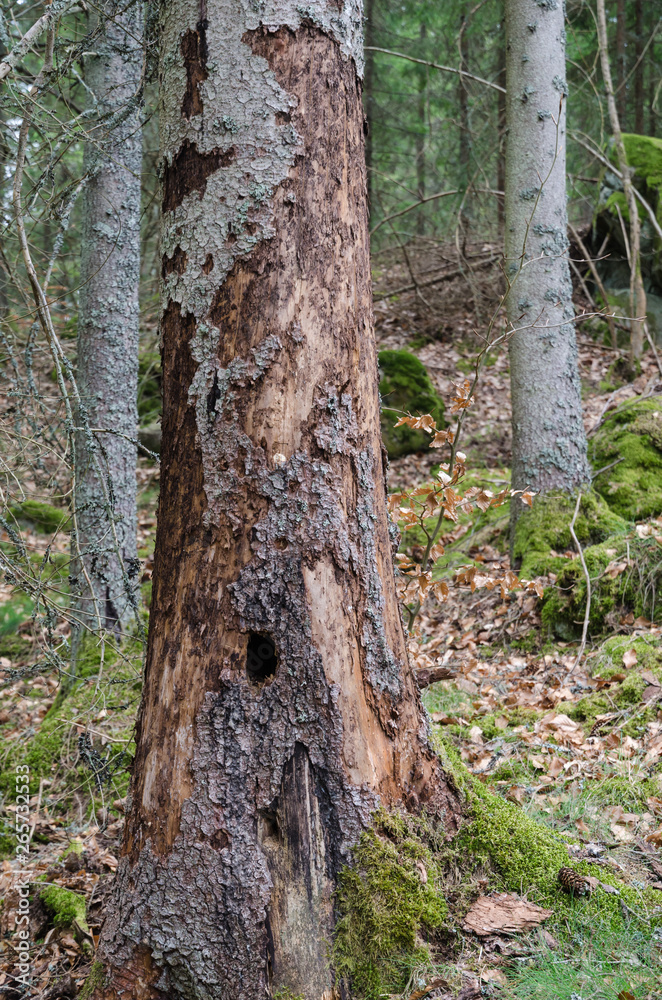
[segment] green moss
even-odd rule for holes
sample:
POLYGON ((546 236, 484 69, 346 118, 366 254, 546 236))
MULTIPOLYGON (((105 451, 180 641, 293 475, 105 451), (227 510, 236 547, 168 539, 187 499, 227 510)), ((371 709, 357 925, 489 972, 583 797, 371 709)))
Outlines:
POLYGON ((22 503, 11 507, 11 514, 20 522, 27 522, 37 531, 48 534, 53 534, 64 526, 69 518, 68 512, 52 505, 34 500, 27 500, 22 503))
POLYGON ((628 162, 635 170, 634 181, 636 186, 643 194, 648 196, 649 201, 657 211, 658 222, 662 219, 662 201, 660 194, 662 187, 662 140, 658 138, 629 133, 624 133, 623 138, 628 162))
POLYGON ((339 976, 351 978, 353 989, 363 996, 379 996, 387 985, 405 985, 402 980, 403 970, 409 968, 412 962, 427 962, 430 958, 428 947, 423 938, 436 929, 441 928, 448 914, 448 908, 442 894, 442 873, 431 846, 435 839, 422 820, 381 810, 375 815, 373 828, 362 835, 353 852, 352 865, 343 869, 339 877, 337 896, 338 918, 334 947, 334 966, 339 976))
POLYGON ((662 404, 653 398, 623 406, 614 412, 589 442, 589 456, 595 470, 599 473, 594 481, 594 487, 613 511, 629 521, 639 521, 662 514, 662 404), (603 472, 598 471, 614 462, 619 463, 603 472))
POLYGON ((623 670, 623 655, 633 648, 637 656, 637 668, 645 670, 650 670, 662 681, 662 648, 658 640, 653 637, 634 637, 626 635, 611 636, 601 645, 592 662, 592 676, 597 677, 609 677, 614 673, 623 670))
POLYGON ((7 656, 11 659, 17 659, 10 650, 14 651, 18 654, 23 651, 26 641, 14 635, 22 623, 32 615, 34 605, 32 599, 27 595, 15 589, 9 600, 0 605, 0 655, 7 656))
POLYGON ((435 389, 424 365, 411 352, 404 350, 387 350, 379 352, 380 382, 379 388, 382 399, 381 427, 384 444, 390 458, 429 448, 430 436, 422 431, 415 431, 405 426, 396 429, 394 425, 403 413, 408 412, 414 415, 431 414, 439 427, 444 426, 444 404, 435 389))
MULTIPOLYGON (((629 208, 625 194, 621 191, 614 191, 608 198, 604 205, 605 210, 618 219, 619 210, 626 225, 629 224, 629 208)), ((642 222, 646 216, 645 211, 639 202, 637 204, 639 217, 642 222)))
MULTIPOLYGON (((573 914, 578 904, 588 921, 604 920, 610 928, 622 930, 628 915, 622 911, 621 900, 654 924, 662 922, 662 909, 654 890, 630 888, 604 868, 582 862, 572 866, 618 889, 617 895, 599 889, 588 899, 578 902, 562 890, 557 879, 559 869, 570 864, 566 840, 531 818, 520 807, 497 796, 466 770, 452 744, 440 736, 437 749, 447 777, 464 802, 465 823, 450 843, 425 819, 380 810, 374 817, 374 827, 363 835, 354 852, 352 865, 341 872, 338 895, 339 918, 333 953, 334 965, 340 976, 352 979, 352 995, 375 998, 401 991, 414 964, 427 965, 436 957, 428 948, 443 941, 443 933, 457 917, 460 923, 466 909, 456 907, 450 912, 443 897, 451 883, 456 897, 457 883, 452 883, 452 871, 461 868, 467 887, 473 873, 490 874, 491 886, 525 895, 554 910, 554 921, 561 923, 573 914)), ((617 797, 627 779, 616 779, 612 789, 597 788, 605 802, 617 797)), ((644 781, 640 795, 656 791, 655 783, 644 781)), ((478 891, 474 882, 473 893, 464 892, 465 907, 478 891)))
MULTIPOLYGON (((621 537, 612 536, 601 544, 588 547, 583 552, 592 588, 589 622, 589 636, 598 637, 610 628, 610 615, 617 611, 618 615, 629 611, 655 621, 662 617, 662 599, 659 586, 662 567, 657 543, 651 538, 640 539, 635 535, 621 537), (610 565, 621 566, 627 563, 628 555, 631 563, 614 577, 606 571, 610 565)), ((565 562, 554 587, 547 587, 543 598, 541 615, 543 624, 552 634, 566 642, 581 637, 586 605, 586 581, 579 557, 565 562)))
POLYGON ((96 959, 93 963, 86 980, 78 995, 78 1000, 90 1000, 96 989, 103 986, 105 978, 105 970, 103 964, 96 959))
MULTIPOLYGON (((521 559, 520 576, 527 578, 551 572, 559 573, 568 563, 560 554, 574 547, 570 526, 577 501, 570 496, 535 498, 532 508, 520 515, 516 526, 513 547, 513 556, 518 563, 521 559)), ((593 545, 613 536, 624 535, 628 528, 627 522, 612 511, 599 495, 589 492, 582 495, 579 511, 575 524, 575 532, 581 545, 593 545)))
POLYGON ((85 898, 77 893, 60 886, 48 885, 40 894, 41 900, 52 915, 54 926, 59 927, 71 927, 75 922, 84 932, 90 934, 86 919, 86 905, 85 898))

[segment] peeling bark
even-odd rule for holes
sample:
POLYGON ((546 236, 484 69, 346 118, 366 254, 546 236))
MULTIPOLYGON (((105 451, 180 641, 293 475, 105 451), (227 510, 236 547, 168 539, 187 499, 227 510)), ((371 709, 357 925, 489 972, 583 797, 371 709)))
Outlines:
MULTIPOLYGON (((565 178, 566 106, 564 3, 560 0, 506 0, 507 138, 505 204, 506 226, 506 272, 511 286, 507 300, 508 321, 516 332, 510 340, 513 445, 512 488, 573 490, 590 480, 582 413, 571 281, 569 275, 565 178)), ((520 506, 513 503, 513 514, 516 518, 520 506)))
POLYGON ((198 7, 181 1, 167 6, 163 26, 161 119, 165 183, 163 227, 163 451, 150 633, 132 793, 115 893, 98 952, 108 974, 96 997, 120 998, 119 971, 133 968, 138 947, 146 947, 160 974, 147 995, 225 1000, 269 996, 284 987, 311 1000, 340 996, 328 952, 334 925, 333 892, 338 872, 378 804, 425 810, 451 833, 460 823, 460 804, 432 748, 406 648, 394 584, 379 427, 378 378, 372 319, 360 78, 360 4, 311 5, 303 18, 293 3, 273 4, 259 16, 248 3, 210 0, 206 9, 207 78, 199 83, 202 113, 188 117, 181 112, 191 73, 173 57, 200 17, 198 7), (196 189, 176 176, 182 149, 202 157, 235 150, 196 189))

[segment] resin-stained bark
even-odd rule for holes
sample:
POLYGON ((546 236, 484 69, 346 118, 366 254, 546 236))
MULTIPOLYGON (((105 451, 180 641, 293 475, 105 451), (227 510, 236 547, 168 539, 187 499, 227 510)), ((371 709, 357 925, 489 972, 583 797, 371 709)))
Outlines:
POLYGON ((138 568, 136 534, 136 486, 137 380, 138 363, 141 135, 140 110, 143 65, 141 4, 119 6, 108 2, 95 16, 104 18, 102 30, 85 57, 85 79, 90 105, 94 108, 83 163, 90 176, 84 193, 77 373, 77 382, 85 412, 79 415, 79 424, 90 429, 77 434, 76 514, 78 534, 73 543, 73 595, 78 591, 77 612, 86 625, 117 629, 127 624, 134 612, 138 568))
POLYGON ((181 1, 167 5, 162 31, 163 271, 163 439, 161 488, 148 657, 131 802, 115 897, 99 952, 108 974, 98 997, 258 998, 285 988, 310 1000, 340 996, 330 963, 335 877, 378 804, 425 809, 452 831, 459 821, 459 804, 432 751, 406 651, 394 585, 379 426, 378 380, 372 325, 360 77, 360 5, 271 5, 209 0, 205 9, 181 1))
POLYGON ((571 284, 569 276, 565 179, 566 102, 560 99, 566 94, 564 13, 562 0, 506 0, 507 73, 506 236, 507 275, 512 284, 507 301, 508 320, 517 333, 510 340, 513 443, 512 486, 518 488, 574 490, 590 479, 582 414, 571 284))

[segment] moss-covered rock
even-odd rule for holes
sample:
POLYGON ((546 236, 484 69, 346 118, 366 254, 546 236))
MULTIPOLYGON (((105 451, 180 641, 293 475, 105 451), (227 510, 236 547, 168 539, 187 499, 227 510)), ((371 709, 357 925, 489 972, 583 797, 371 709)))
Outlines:
POLYGON ((589 456, 595 471, 599 473, 594 480, 594 487, 613 511, 628 520, 637 521, 662 514, 662 403, 654 398, 627 403, 612 414, 589 442, 589 456), (604 472, 599 471, 614 462, 618 463, 604 472))
MULTIPOLYGON (((652 539, 640 539, 633 534, 628 536, 612 536, 603 543, 585 548, 583 554, 591 581, 591 603, 589 621, 589 635, 594 638, 609 630, 611 624, 610 617, 615 611, 620 615, 631 611, 636 616, 642 615, 650 620, 656 621, 662 617, 661 572, 658 544, 652 539)), ((551 633, 562 640, 569 641, 581 637, 585 613, 587 592, 584 572, 579 558, 566 561, 558 575, 554 586, 546 588, 542 606, 542 623, 551 633)))
POLYGON ((27 523, 36 531, 48 534, 53 534, 64 527, 69 518, 68 512, 52 505, 38 501, 29 499, 11 507, 11 514, 17 521, 27 523))
POLYGON ((424 365, 415 355, 405 350, 384 350, 379 353, 380 383, 379 389, 382 400, 381 427, 383 441, 390 458, 429 448, 430 435, 422 431, 415 431, 404 425, 396 429, 394 425, 402 414, 408 412, 414 415, 431 414, 439 428, 444 426, 444 404, 435 389, 424 365))
POLYGON ((662 221, 662 200, 660 196, 662 189, 662 139, 630 133, 624 133, 623 138, 628 164, 634 168, 634 182, 638 189, 648 196, 648 200, 653 202, 653 206, 657 211, 658 221, 662 221))
MULTIPOLYGON (((513 549, 513 555, 517 565, 521 560, 520 576, 527 578, 551 572, 559 573, 568 564, 562 553, 574 547, 570 527, 577 500, 571 497, 541 497, 534 500, 532 508, 521 514, 516 525, 513 549)), ((590 492, 582 495, 579 511, 575 524, 575 533, 582 546, 597 544, 612 536, 622 537, 630 528, 626 520, 612 511, 599 495, 590 492)))

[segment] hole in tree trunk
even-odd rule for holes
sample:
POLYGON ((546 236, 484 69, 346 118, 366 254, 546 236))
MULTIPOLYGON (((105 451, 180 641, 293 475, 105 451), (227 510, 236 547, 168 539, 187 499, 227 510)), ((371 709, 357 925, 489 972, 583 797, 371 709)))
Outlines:
POLYGON ((269 841, 279 843, 280 835, 280 831, 277 814, 275 809, 259 809, 259 838, 262 843, 269 841))
POLYGON ((278 663, 275 646, 271 638, 260 634, 251 632, 249 636, 246 664, 246 671, 248 679, 252 684, 260 684, 275 676, 278 663))

